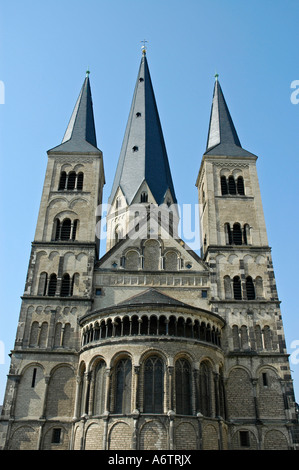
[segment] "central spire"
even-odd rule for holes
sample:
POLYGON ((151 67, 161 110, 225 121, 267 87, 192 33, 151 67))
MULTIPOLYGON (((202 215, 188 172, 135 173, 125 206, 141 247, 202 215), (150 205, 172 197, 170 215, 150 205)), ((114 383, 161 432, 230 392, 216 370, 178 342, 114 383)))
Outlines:
POLYGON ((144 45, 142 48, 142 57, 139 69, 132 102, 119 159, 111 194, 108 202, 112 204, 118 189, 120 188, 126 200, 127 205, 131 205, 136 199, 139 190, 146 185, 155 201, 148 200, 159 205, 167 201, 164 199, 168 196, 168 202, 176 203, 176 199, 164 139, 154 93, 146 56, 146 49, 144 45))

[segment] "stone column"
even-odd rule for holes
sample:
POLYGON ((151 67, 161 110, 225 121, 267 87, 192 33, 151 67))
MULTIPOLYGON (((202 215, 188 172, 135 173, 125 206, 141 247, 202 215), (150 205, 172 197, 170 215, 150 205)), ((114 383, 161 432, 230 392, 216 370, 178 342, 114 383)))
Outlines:
POLYGON ((174 367, 172 366, 168 366, 168 381, 169 395, 168 406, 170 411, 174 410, 173 409, 173 383, 174 367))
POLYGON ((82 376, 77 376, 76 379, 76 387, 75 402, 75 406, 73 420, 74 420, 78 419, 79 415, 80 403, 80 392, 82 388, 82 376))
POLYGON ((93 414, 94 393, 95 385, 95 375, 91 370, 89 378, 89 390, 88 408, 87 412, 88 416, 92 416, 93 414))
POLYGON ((105 375, 106 373, 105 390, 105 406, 104 413, 109 413, 110 401, 110 388, 111 374, 111 370, 110 368, 106 368, 105 375))
POLYGON ((215 414, 217 418, 220 414, 219 397, 219 375, 218 373, 214 373, 214 381, 215 399, 215 414))
POLYGON ((84 397, 84 414, 87 415, 88 415, 89 411, 89 406, 90 388, 91 378, 91 374, 92 373, 88 372, 86 373, 85 374, 85 378, 84 397))
POLYGON ((132 448, 133 450, 137 450, 138 442, 138 422, 139 414, 140 414, 138 410, 134 410, 132 414, 134 425, 133 433, 132 438, 132 448))
POLYGON ((170 450, 174 450, 175 445, 174 438, 174 422, 175 414, 173 410, 169 410, 167 414, 168 414, 169 422, 169 448, 170 450))
POLYGON ((108 434, 108 425, 109 417, 109 413, 108 411, 104 413, 104 421, 103 438, 103 450, 107 450, 108 446, 107 440, 108 434))
POLYGON ((257 393, 257 387, 258 379, 252 379, 253 391, 254 404, 255 408, 256 419, 259 420, 260 418, 259 408, 258 404, 257 393))
POLYGON ((199 412, 197 413, 198 423, 198 450, 202 450, 203 448, 202 433, 202 429, 203 415, 199 412))
POLYGON ((193 392, 194 397, 195 409, 196 413, 198 412, 200 408, 199 403, 199 371, 198 369, 194 369, 193 371, 194 383, 194 394, 193 392))
POLYGON ((139 384, 139 378, 140 366, 134 366, 134 379, 135 379, 133 383, 134 383, 133 394, 133 413, 134 413, 138 410, 139 406, 138 400, 139 384))
POLYGON ((41 419, 46 419, 46 409, 48 393, 48 387, 50 380, 50 376, 48 375, 44 377, 45 381, 45 387, 43 399, 42 408, 42 412, 40 418, 41 419))

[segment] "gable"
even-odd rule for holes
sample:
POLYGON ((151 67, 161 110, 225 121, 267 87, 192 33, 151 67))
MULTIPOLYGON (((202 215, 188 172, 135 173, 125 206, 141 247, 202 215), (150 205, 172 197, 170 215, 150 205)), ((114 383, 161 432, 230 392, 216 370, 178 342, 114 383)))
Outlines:
POLYGON ((107 252, 97 263, 97 267, 104 269, 110 269, 156 271, 204 271, 208 272, 208 267, 204 261, 180 239, 170 234, 163 224, 158 226, 157 219, 153 224, 149 225, 149 219, 140 222, 137 232, 134 227, 129 233, 107 252))

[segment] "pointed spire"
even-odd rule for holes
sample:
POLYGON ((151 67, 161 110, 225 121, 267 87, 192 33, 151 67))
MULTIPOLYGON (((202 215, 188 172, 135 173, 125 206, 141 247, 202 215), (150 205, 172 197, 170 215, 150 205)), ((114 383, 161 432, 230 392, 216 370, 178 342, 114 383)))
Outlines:
POLYGON ((169 190, 174 203, 176 203, 176 199, 165 144, 151 79, 146 56, 145 48, 142 48, 142 57, 139 69, 132 102, 122 146, 111 194, 108 203, 112 203, 119 186, 121 188, 126 198, 128 206, 132 203, 134 197, 143 182, 146 182, 157 204, 163 203, 167 190, 169 190))
POLYGON ((53 149, 51 149, 57 151, 78 152, 86 152, 97 151, 97 145, 95 127, 91 92, 89 76, 90 72, 87 69, 85 79, 77 100, 63 138, 61 144, 53 149))
POLYGON ((207 146, 205 154, 214 155, 241 156, 248 156, 252 154, 243 149, 240 142, 227 105, 218 79, 219 75, 215 73, 215 81, 212 106, 211 111, 209 129, 207 142, 207 146))

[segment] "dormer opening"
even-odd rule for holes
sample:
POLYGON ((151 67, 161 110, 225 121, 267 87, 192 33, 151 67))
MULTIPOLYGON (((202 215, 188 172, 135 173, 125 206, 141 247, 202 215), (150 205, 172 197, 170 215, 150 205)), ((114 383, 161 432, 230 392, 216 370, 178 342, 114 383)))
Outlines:
POLYGON ((140 202, 148 202, 148 194, 146 192, 142 192, 141 195, 140 202))

